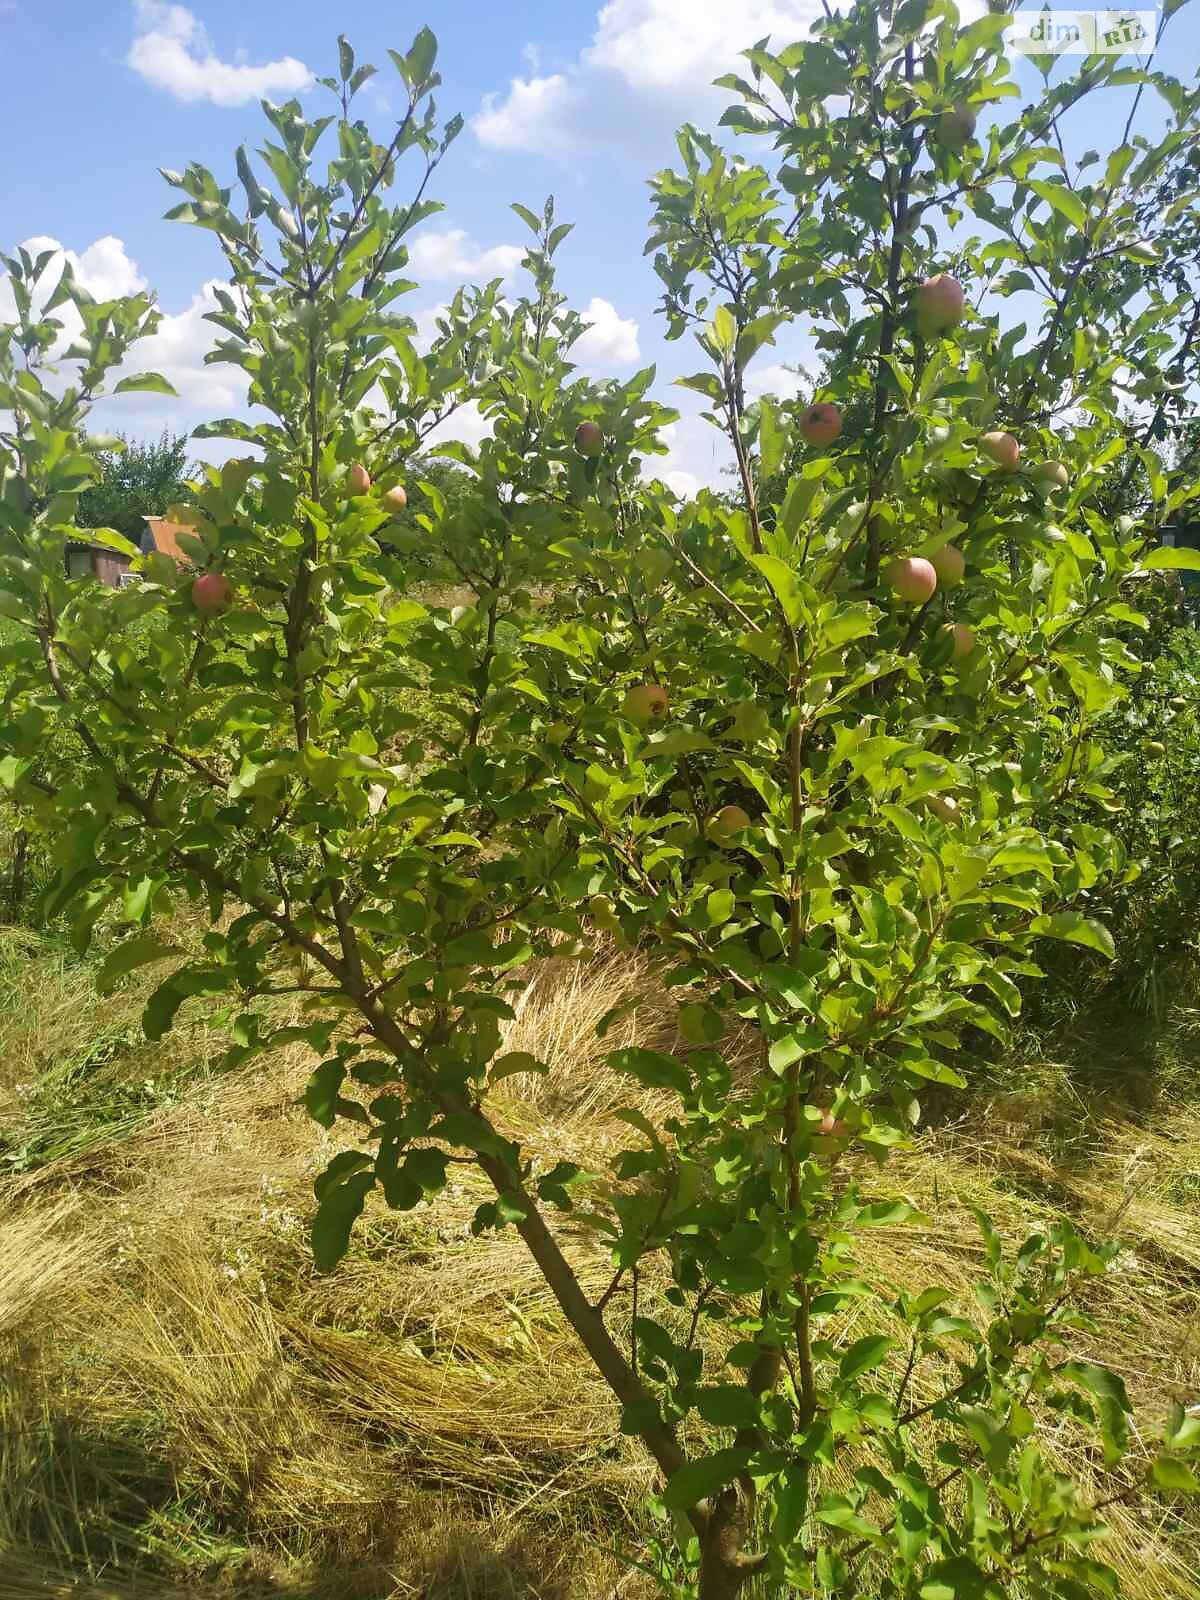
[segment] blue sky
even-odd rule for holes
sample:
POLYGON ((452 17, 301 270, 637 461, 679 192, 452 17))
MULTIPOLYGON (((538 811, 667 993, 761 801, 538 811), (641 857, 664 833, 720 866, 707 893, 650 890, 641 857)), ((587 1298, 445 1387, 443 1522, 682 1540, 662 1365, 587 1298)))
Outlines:
MULTIPOLYGON (((333 70, 339 30, 381 71, 363 100, 369 117, 385 135, 397 95, 386 47, 405 47, 425 21, 439 36, 442 112, 463 111, 469 125, 439 173, 438 196, 447 206, 416 242, 414 275, 424 282, 406 306, 414 315, 443 302, 460 282, 511 271, 525 229, 507 208, 513 198, 535 206, 552 190, 561 216, 578 224, 560 256, 563 288, 597 323, 581 350, 589 367, 624 377, 650 360, 658 363, 663 398, 690 411, 675 431, 667 468, 681 489, 714 478, 724 461, 721 446, 667 381, 697 364, 692 349, 662 342, 654 313, 657 280, 642 253, 648 213, 645 178, 673 158, 672 130, 685 118, 712 126, 728 96, 706 87, 716 73, 735 69, 737 51, 769 32, 779 45, 805 34, 819 0, 482 0, 339 0, 195 0, 188 6, 156 0, 0 0, 0 147, 11 154, 0 173, 0 238, 5 248, 34 237, 56 240, 77 258, 84 282, 104 294, 150 285, 168 317, 146 360, 177 382, 179 402, 141 395, 111 404, 103 422, 146 435, 166 425, 181 430, 240 403, 232 369, 203 368, 205 282, 220 274, 219 252, 201 233, 160 220, 172 197, 156 171, 198 159, 227 182, 236 145, 262 139, 261 95, 280 100, 297 91, 315 108, 328 97, 306 83, 333 70)), ((1166 66, 1187 78, 1200 60, 1200 0, 1173 20, 1166 66)), ((1112 140, 1113 108, 1101 105, 1075 120, 1074 147, 1112 140)), ((761 359, 764 371, 805 354, 798 335, 761 359)), ((1023 64, 1017 81, 1034 82, 1023 64)))

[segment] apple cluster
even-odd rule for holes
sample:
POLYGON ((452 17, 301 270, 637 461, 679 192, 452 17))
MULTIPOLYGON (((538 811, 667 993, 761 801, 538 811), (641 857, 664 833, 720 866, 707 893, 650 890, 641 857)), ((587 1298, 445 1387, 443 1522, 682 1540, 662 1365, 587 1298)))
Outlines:
MULTIPOLYGON (((204 618, 212 618, 228 610, 233 600, 233 588, 228 577, 220 571, 210 571, 202 574, 193 581, 191 588, 191 601, 196 611, 204 618)), ((363 463, 354 463, 348 468, 343 483, 346 498, 356 498, 368 495, 372 488, 372 477, 363 463)), ((407 494, 402 484, 395 484, 384 491, 380 497, 382 505, 392 516, 400 513, 407 507, 407 494)))

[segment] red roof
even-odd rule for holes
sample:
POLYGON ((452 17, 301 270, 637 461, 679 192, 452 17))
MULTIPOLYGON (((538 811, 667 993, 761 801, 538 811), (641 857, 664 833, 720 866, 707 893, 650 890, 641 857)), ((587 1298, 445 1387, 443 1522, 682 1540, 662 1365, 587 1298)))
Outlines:
POLYGON ((162 516, 147 516, 145 520, 148 526, 157 551, 171 557, 178 562, 187 563, 190 559, 180 547, 178 543, 178 534, 194 531, 185 524, 172 521, 162 516))

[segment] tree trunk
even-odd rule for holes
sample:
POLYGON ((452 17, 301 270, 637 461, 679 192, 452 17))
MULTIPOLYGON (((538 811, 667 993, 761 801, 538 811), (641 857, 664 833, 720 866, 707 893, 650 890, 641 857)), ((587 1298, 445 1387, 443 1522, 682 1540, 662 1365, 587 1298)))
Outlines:
POLYGON ((701 1600, 736 1600, 752 1577, 764 1569, 765 1557, 747 1556, 743 1549, 753 1514, 752 1492, 748 1484, 744 1492, 731 1485, 712 1501, 703 1538, 698 1592, 701 1600))

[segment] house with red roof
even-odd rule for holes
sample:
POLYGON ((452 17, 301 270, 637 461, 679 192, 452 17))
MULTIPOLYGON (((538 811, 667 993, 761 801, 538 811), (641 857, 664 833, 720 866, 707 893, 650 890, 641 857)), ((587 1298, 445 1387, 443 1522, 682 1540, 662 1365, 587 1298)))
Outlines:
MULTIPOLYGON (((131 567, 131 558, 117 551, 82 539, 68 543, 66 557, 68 577, 92 576, 107 587, 119 587, 128 582, 136 582, 138 577, 131 567)), ((180 564, 187 564, 189 559, 178 544, 178 535, 190 531, 187 526, 162 516, 147 516, 139 545, 142 554, 162 553, 180 564)))

